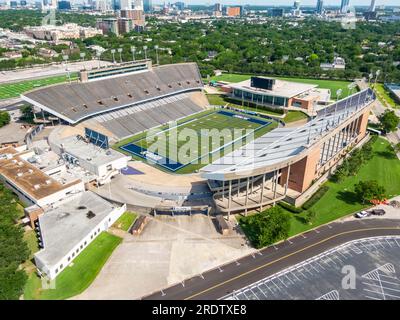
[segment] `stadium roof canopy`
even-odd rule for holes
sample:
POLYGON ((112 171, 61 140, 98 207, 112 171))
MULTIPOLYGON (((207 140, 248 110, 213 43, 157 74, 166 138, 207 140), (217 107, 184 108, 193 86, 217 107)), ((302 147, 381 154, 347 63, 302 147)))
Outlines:
POLYGON ((319 112, 316 118, 302 126, 289 128, 278 128, 273 130, 202 168, 201 171, 204 178, 215 180, 230 180, 239 178, 242 176, 254 175, 254 171, 267 170, 273 168, 277 169, 299 160, 297 157, 307 150, 311 146, 318 141, 326 134, 334 129, 370 104, 375 97, 372 90, 368 89, 353 95, 329 106, 323 111, 319 112))
POLYGON ((91 82, 80 83, 70 83, 57 85, 35 90, 20 96, 26 101, 72 124, 94 115, 125 107, 182 92, 199 89, 203 87, 202 79, 197 66, 195 63, 184 63, 180 64, 167 65, 156 67, 148 71, 116 77, 108 78, 91 82))

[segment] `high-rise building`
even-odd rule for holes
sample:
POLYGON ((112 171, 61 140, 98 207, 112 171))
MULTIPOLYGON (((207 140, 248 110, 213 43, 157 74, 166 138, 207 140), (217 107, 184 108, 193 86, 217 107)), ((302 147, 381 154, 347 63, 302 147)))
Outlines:
POLYGON ((133 4, 132 0, 120 0, 120 10, 128 10, 132 9, 133 4))
POLYGON ((143 6, 144 8, 143 4, 143 0, 132 0, 132 9, 138 10, 142 10, 142 11, 144 10, 143 6))
POLYGON ((375 2, 376 2, 375 0, 371 0, 371 3, 369 8, 369 12, 375 12, 376 8, 375 2))
POLYGON ((226 15, 230 17, 240 16, 242 14, 241 10, 242 11, 240 6, 237 6, 233 7, 227 7, 226 11, 226 15))
POLYGON ((185 6, 185 3, 183 2, 177 2, 173 5, 175 5, 176 9, 181 11, 184 10, 185 6))
POLYGON ((70 1, 60 0, 59 2, 58 0, 57 7, 58 5, 58 10, 71 10, 71 5, 70 1))
POLYGON ((217 12, 222 12, 223 8, 223 7, 221 3, 216 3, 214 6, 214 11, 217 12))
POLYGON ((285 12, 283 8, 273 8, 271 12, 271 16, 274 17, 282 17, 284 16, 284 12, 285 12))
POLYGON ((96 26, 97 28, 102 30, 104 35, 110 32, 115 34, 117 35, 119 34, 118 29, 118 22, 116 18, 103 18, 105 19, 101 19, 96 22, 96 26))
POLYGON ((341 5, 340 12, 343 13, 347 13, 347 12, 349 8, 349 4, 350 0, 341 0, 341 5))
POLYGON ((324 10, 324 1, 322 0, 318 0, 317 2, 316 13, 320 15, 322 15, 322 14, 324 10))
POLYGON ((153 8, 152 1, 153 0, 145 0, 143 1, 144 7, 144 12, 147 13, 151 13, 153 8))
POLYGON ((110 1, 106 0, 96 0, 95 5, 95 9, 102 12, 111 10, 112 6, 112 3, 110 1))
POLYGON ((296 1, 298 0, 294 1, 293 9, 294 8, 296 10, 300 10, 300 3, 301 5, 300 1, 296 1))
POLYGON ((145 18, 143 12, 143 10, 131 9, 129 10, 121 10, 120 13, 120 17, 123 18, 131 20, 136 27, 136 25, 140 26, 144 26, 145 22, 145 18))

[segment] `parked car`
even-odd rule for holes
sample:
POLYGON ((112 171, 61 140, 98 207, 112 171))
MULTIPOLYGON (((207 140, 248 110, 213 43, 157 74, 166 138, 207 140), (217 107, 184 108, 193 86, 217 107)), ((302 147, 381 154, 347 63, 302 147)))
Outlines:
POLYGON ((384 209, 374 209, 370 212, 374 215, 381 216, 385 214, 386 213, 384 209))
POLYGON ((359 211, 361 212, 357 212, 355 215, 356 218, 364 218, 370 216, 370 213, 366 211, 359 211))

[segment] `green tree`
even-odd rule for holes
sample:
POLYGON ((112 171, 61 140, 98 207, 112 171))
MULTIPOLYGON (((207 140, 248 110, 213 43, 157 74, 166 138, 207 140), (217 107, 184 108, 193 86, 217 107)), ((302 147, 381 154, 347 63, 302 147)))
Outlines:
POLYGON ((379 183, 375 180, 370 180, 366 181, 359 181, 356 185, 355 183, 355 188, 354 190, 358 198, 364 203, 367 201, 370 201, 375 199, 377 200, 381 200, 385 198, 385 195, 386 191, 384 187, 378 184, 379 183))
POLYGON ((34 113, 33 108, 31 105, 26 105, 20 108, 20 109, 22 116, 21 118, 26 121, 32 121, 34 117, 34 113))
POLYGON ((10 116, 8 112, 6 111, 0 111, 0 127, 4 127, 2 126, 9 124, 10 120, 10 116))
POLYGON ((386 110, 379 118, 382 128, 388 133, 396 130, 400 122, 400 118, 396 115, 394 111, 390 110, 386 110))
POLYGON ((259 214, 254 215, 244 219, 244 227, 248 232, 250 239, 257 248, 261 248, 288 237, 290 228, 290 214, 284 211, 278 206, 270 208, 264 211, 259 214))
POLYGON ((23 239, 23 230, 20 225, 16 224, 19 214, 17 207, 17 202, 13 194, 1 184, 0 185, 0 256, 0 299, 3 300, 18 299, 22 293, 27 277, 25 271, 20 269, 19 266, 29 258, 29 250, 26 243, 23 239))
POLYGON ((311 224, 311 226, 314 222, 316 217, 316 211, 312 209, 309 209, 306 213, 304 218, 306 223, 311 224))

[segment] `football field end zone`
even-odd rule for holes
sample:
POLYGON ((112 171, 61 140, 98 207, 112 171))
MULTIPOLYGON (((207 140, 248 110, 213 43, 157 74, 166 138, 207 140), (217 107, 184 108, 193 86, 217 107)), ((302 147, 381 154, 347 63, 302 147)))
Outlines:
MULTIPOLYGON (((149 158, 144 155, 148 149, 137 145, 136 143, 141 141, 145 138, 136 139, 118 148, 122 149, 128 153, 147 161, 152 164, 160 166, 165 169, 174 172, 192 164, 196 161, 198 161, 206 156, 209 156, 219 151, 223 151, 228 147, 232 145, 239 140, 245 139, 249 134, 244 134, 238 138, 224 145, 212 150, 207 154, 200 155, 196 158, 189 162, 185 164, 179 163, 179 162, 152 152, 156 157, 160 157, 158 160, 149 158)), ((270 125, 273 121, 266 121, 259 119, 247 114, 243 115, 237 112, 227 111, 223 110, 219 110, 214 112, 205 114, 198 118, 190 119, 188 121, 184 121, 178 125, 172 128, 168 128, 160 132, 166 132, 172 129, 178 128, 188 123, 202 119, 213 114, 220 114, 229 117, 234 117, 261 125, 254 130, 255 133, 265 127, 270 125)))

